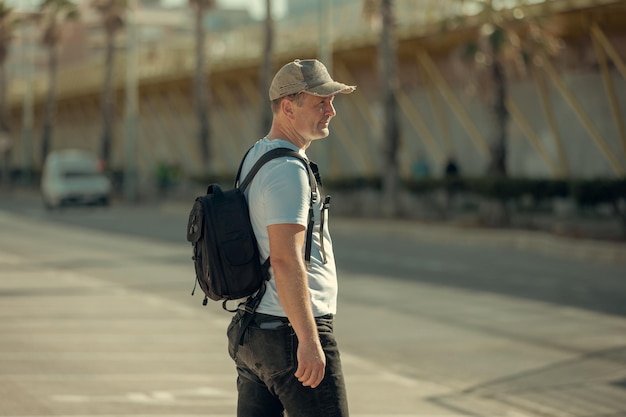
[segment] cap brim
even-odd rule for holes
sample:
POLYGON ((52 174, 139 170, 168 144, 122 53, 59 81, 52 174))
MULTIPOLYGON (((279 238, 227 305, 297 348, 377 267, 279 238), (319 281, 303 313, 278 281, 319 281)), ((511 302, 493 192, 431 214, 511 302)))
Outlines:
POLYGON ((349 86, 342 83, 337 82, 333 81, 333 82, 326 83, 306 90, 304 92, 315 95, 320 96, 332 96, 340 93, 344 94, 348 94, 354 92, 357 86, 349 86))

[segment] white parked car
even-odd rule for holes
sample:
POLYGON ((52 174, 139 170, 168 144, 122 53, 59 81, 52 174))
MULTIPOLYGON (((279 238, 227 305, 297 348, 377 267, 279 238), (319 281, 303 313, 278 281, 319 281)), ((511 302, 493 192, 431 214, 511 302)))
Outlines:
POLYGON ((48 209, 70 204, 92 204, 109 205, 112 188, 110 180, 102 171, 98 159, 91 153, 82 150, 71 149, 51 152, 46 159, 43 168, 41 184, 41 190, 44 203, 48 209))

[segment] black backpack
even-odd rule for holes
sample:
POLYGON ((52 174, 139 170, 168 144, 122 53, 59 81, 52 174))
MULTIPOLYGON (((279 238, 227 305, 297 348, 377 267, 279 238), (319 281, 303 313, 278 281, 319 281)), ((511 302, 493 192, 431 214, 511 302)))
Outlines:
POLYGON ((261 264, 258 247, 251 223, 247 203, 244 192, 260 168, 269 161, 276 158, 288 156, 298 158, 306 167, 308 173, 311 191, 305 252, 305 260, 309 263, 314 220, 313 215, 313 204, 318 199, 317 182, 318 175, 301 155, 289 148, 277 148, 266 153, 257 161, 243 181, 239 183, 242 166, 249 151, 244 156, 240 164, 233 189, 225 191, 216 184, 208 185, 207 194, 196 198, 190 213, 187 228, 187 240, 193 244, 193 259, 196 275, 196 280, 192 294, 193 295, 198 284, 205 294, 203 305, 207 305, 207 299, 223 300, 223 308, 231 312, 226 306, 227 301, 240 299, 254 295, 246 305, 246 310, 254 311, 265 291, 265 284, 269 277, 270 258, 261 264))

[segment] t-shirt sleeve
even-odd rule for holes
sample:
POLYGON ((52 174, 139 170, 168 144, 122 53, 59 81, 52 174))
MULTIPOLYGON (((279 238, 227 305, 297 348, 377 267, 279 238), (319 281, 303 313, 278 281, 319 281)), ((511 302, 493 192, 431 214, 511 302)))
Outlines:
POLYGON ((268 173, 264 176, 265 180, 263 198, 265 206, 266 220, 266 225, 277 224, 296 224, 307 225, 310 194, 310 187, 306 169, 300 160, 293 159, 277 161, 277 163, 268 166, 268 173))

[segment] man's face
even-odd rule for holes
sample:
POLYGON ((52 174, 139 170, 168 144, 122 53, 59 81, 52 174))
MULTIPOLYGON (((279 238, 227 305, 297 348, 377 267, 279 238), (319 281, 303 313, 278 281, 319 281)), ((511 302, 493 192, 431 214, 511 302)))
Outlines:
POLYGON ((303 93, 301 106, 295 106, 295 119, 294 124, 299 134, 304 137, 310 140, 320 139, 329 136, 329 126, 330 120, 337 114, 333 106, 334 96, 321 97, 309 94, 303 93))

